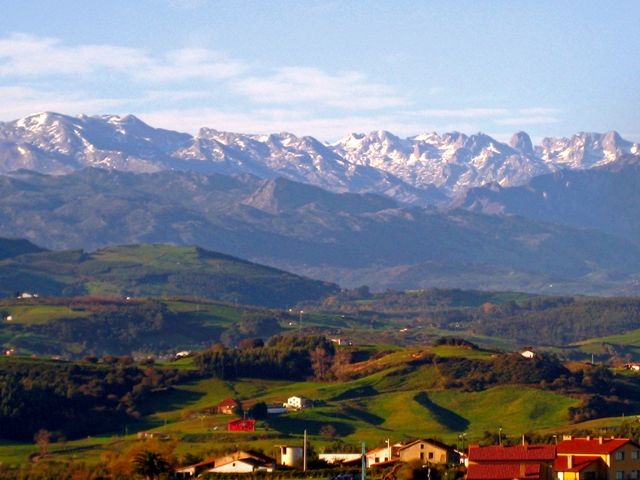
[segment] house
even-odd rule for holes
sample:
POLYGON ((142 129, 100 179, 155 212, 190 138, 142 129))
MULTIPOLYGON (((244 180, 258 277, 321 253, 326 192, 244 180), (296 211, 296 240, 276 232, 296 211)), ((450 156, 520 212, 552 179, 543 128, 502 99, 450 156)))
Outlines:
POLYGON ((229 415, 232 415, 239 412, 241 409, 240 403, 236 400, 231 398, 227 398, 221 402, 217 405, 217 409, 218 413, 229 415))
POLYGON ((336 337, 330 339, 331 342, 336 344, 339 346, 351 346, 352 344, 353 343, 346 338, 342 337, 336 337))
MULTIPOLYGON (((628 363, 624 365, 624 368, 628 370, 639 371, 640 371, 640 364, 638 363, 628 363)), ((9 319, 8 317, 7 320, 9 319)))
POLYGON ((228 422, 227 426, 227 430, 231 432, 251 432, 255 431, 255 427, 256 421, 252 419, 236 419, 228 422))
POLYGON ((294 468, 301 468, 303 464, 303 458, 304 454, 303 447, 301 446, 283 445, 278 445, 279 451, 280 464, 286 466, 294 468))
POLYGON ((557 480, 593 480, 606 478, 607 472, 607 466, 599 456, 580 456, 565 455, 557 457, 554 463, 554 469, 557 480))
POLYGON ((554 480, 553 468, 556 457, 556 447, 547 445, 490 446, 481 447, 474 445, 469 446, 467 480, 505 480, 516 479, 539 480, 554 480))
POLYGON ((293 396, 288 398, 286 403, 282 406, 288 409, 299 410, 312 407, 312 401, 304 397, 298 396, 293 396))
POLYGON ((175 352, 174 358, 177 359, 184 358, 188 357, 192 355, 192 352, 190 351, 180 351, 176 353, 175 352))
POLYGON ((319 459, 329 464, 341 464, 345 462, 360 461, 363 455, 359 453, 323 453, 319 455, 319 459))
POLYGON ((40 296, 37 294, 35 294, 27 292, 20 292, 22 293, 18 293, 16 296, 17 299, 28 299, 37 298, 40 296))
POLYGON ((249 473, 257 471, 261 471, 272 472, 276 467, 275 459, 254 451, 237 451, 237 452, 224 456, 216 458, 212 457, 193 465, 180 467, 175 470, 175 476, 178 478, 191 478, 206 473, 249 473))
POLYGON ((401 462, 408 462, 414 460, 418 460, 427 463, 448 464, 459 463, 459 458, 453 447, 433 439, 419 439, 404 445, 398 449, 398 455, 401 462))
POLYGON ((215 457, 209 457, 198 463, 190 465, 179 467, 174 470, 174 474, 175 478, 181 479, 185 479, 198 476, 203 472, 215 467, 215 457))
POLYGON ((567 457, 557 461, 558 468, 564 470, 558 470, 558 480, 619 480, 640 479, 640 445, 627 438, 614 438, 592 437, 576 438, 566 435, 557 447, 559 457, 567 457), (583 470, 576 470, 581 466, 583 470))
POLYGON ((13 321, 13 319, 12 315, 7 315, 5 319, 7 321, 13 321))
POLYGON ((370 450, 365 453, 366 464, 367 468, 388 462, 400 460, 399 451, 403 446, 401 443, 390 445, 388 442, 387 445, 370 450))
POLYGON ((526 349, 522 351, 521 350, 520 355, 523 357, 528 359, 532 359, 536 357, 537 355, 533 350, 529 349, 526 349))
POLYGON ((532 464, 515 463, 511 464, 470 464, 467 471, 467 479, 470 480, 537 480, 541 479, 541 464, 532 464))

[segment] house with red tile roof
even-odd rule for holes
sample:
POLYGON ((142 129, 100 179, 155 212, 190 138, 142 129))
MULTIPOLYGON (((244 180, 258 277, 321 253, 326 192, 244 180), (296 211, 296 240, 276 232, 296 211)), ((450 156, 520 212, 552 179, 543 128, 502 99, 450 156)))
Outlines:
POLYGON ((580 456, 565 455, 557 457, 554 463, 554 469, 558 480, 595 480, 607 478, 607 467, 601 457, 597 456, 580 456))
POLYGON ((236 419, 228 422, 227 427, 227 431, 232 432, 251 432, 255 431, 256 420, 252 419, 236 419))
POLYGON ((475 480, 511 480, 515 479, 530 480, 539 480, 541 477, 541 464, 510 463, 512 464, 470 464, 467 473, 467 478, 475 480))
POLYGON ((217 405, 217 409, 218 413, 230 415, 234 414, 240 411, 240 403, 236 400, 231 398, 227 398, 221 402, 217 405))
POLYGON ((558 468, 566 467, 567 470, 558 470, 558 480, 640 480, 640 445, 628 438, 614 438, 594 437, 574 438, 566 435, 557 447, 559 457, 566 457, 566 460, 558 461, 558 468), (591 459, 592 464, 580 471, 575 471, 577 465, 583 465, 591 459), (596 464, 596 458, 600 460, 600 465, 596 464))
POLYGON ((468 457, 469 463, 467 475, 468 480, 508 480, 516 479, 529 480, 552 480, 554 476, 553 465, 556 458, 556 446, 546 445, 491 446, 482 447, 471 445, 469 449, 468 457))

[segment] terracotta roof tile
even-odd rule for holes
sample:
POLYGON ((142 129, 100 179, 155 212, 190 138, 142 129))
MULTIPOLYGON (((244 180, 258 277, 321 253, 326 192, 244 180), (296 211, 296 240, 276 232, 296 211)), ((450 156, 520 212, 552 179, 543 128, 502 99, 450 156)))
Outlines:
POLYGON ((608 454, 616 450, 631 441, 630 439, 622 438, 601 438, 593 438, 589 439, 583 438, 577 438, 569 440, 564 440, 557 445, 558 453, 567 453, 591 455, 598 454, 608 454))
POLYGON ((579 472, 583 470, 595 462, 601 461, 601 458, 597 456, 572 456, 572 468, 568 468, 568 460, 569 456, 559 456, 554 463, 554 471, 571 472, 579 472))
POLYGON ((469 447, 469 461, 474 462, 490 462, 513 461, 553 461, 556 456, 556 450, 555 446, 545 445, 526 445, 522 446, 511 446, 507 447, 503 446, 469 447))

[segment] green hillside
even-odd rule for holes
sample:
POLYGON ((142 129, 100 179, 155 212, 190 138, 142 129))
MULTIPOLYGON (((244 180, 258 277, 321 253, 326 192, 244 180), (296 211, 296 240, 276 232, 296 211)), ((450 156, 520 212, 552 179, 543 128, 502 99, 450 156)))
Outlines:
MULTIPOLYGON (((140 418, 121 423, 106 435, 51 446, 53 457, 64 461, 75 454, 90 462, 97 462, 106 451, 122 449, 136 441, 135 433, 142 430, 164 433, 177 441, 176 452, 179 457, 189 452, 201 456, 222 451, 232 446, 243 448, 259 448, 271 453, 275 445, 300 443, 304 429, 308 432, 314 450, 321 451, 338 440, 354 447, 364 440, 368 446, 380 445, 388 438, 393 442, 404 441, 417 437, 437 437, 454 444, 464 432, 468 441, 478 441, 501 425, 506 438, 518 439, 521 434, 533 431, 551 431, 570 428, 568 409, 580 404, 580 398, 564 393, 544 390, 531 385, 499 385, 475 391, 446 387, 446 377, 436 364, 414 362, 434 353, 431 349, 409 349, 395 352, 351 365, 350 372, 376 371, 341 382, 298 381, 249 379, 186 378, 167 391, 152 395, 136 408, 146 413, 140 418), (227 415, 212 414, 207 411, 225 398, 232 397, 241 400, 246 410, 255 403, 280 404, 292 395, 302 395, 315 401, 312 409, 275 416, 259 421, 257 432, 231 433, 226 431, 227 415)), ((22 462, 33 449, 27 443, 0 443, 0 460, 6 464, 22 462)), ((467 360, 468 349, 451 347, 448 352, 450 362, 467 360)), ((195 368, 188 358, 177 364, 186 375, 195 368)), ((490 365, 494 360, 488 354, 482 361, 490 365)), ((174 368, 177 363, 171 362, 162 368, 174 368)))
POLYGON ((0 261, 0 295, 7 297, 21 291, 37 293, 41 296, 50 295, 107 295, 124 297, 159 296, 187 296, 274 307, 285 307, 303 300, 316 300, 338 290, 335 285, 312 280, 229 256, 193 247, 178 247, 166 245, 137 245, 106 248, 92 253, 82 251, 44 252, 17 256, 0 261))

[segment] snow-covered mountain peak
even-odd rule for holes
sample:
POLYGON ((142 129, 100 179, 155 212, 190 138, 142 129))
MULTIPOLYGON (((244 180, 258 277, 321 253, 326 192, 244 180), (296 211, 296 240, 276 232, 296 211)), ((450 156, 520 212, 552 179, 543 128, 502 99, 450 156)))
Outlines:
POLYGON ((288 132, 253 135, 202 128, 196 136, 152 127, 133 115, 69 116, 44 111, 13 122, 0 123, 0 172, 24 168, 50 173, 64 173, 88 166, 139 172, 176 169, 233 174, 248 174, 267 179, 279 176, 340 192, 372 192, 385 194, 401 201, 418 203, 491 183, 505 187, 525 183, 535 176, 563 169, 583 169, 608 164, 630 153, 640 153, 638 145, 624 140, 615 130, 604 134, 581 132, 569 138, 546 138, 535 148, 526 132, 516 132, 508 143, 501 142, 484 133, 469 135, 456 131, 439 134, 433 131, 403 139, 386 130, 349 134, 334 144, 325 144, 313 137, 296 135, 288 132))

